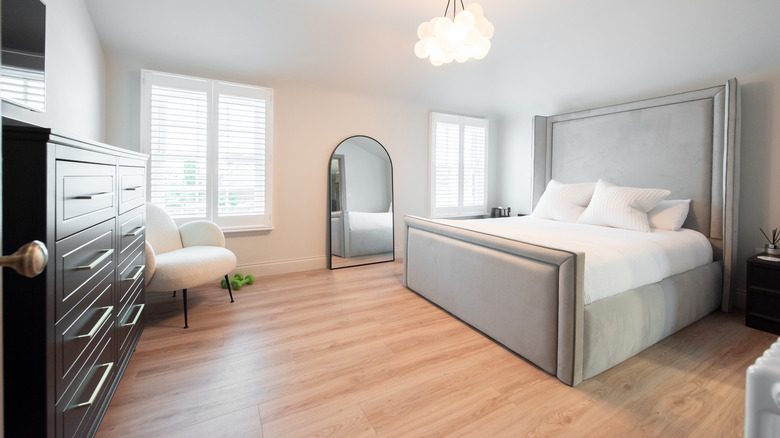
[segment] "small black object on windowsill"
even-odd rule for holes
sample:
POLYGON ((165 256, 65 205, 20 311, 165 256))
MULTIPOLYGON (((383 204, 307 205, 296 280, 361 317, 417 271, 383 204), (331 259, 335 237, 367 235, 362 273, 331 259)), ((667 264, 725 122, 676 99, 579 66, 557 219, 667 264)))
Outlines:
POLYGON ((491 208, 491 212, 490 216, 491 218, 504 217, 509 217, 510 215, 511 209, 510 207, 504 208, 500 206, 498 207, 491 208))

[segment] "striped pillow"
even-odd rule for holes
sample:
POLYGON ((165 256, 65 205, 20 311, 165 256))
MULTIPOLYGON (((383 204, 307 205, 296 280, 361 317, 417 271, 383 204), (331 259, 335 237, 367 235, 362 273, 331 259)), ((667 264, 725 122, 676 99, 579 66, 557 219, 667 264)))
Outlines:
POLYGON ((670 194, 670 190, 645 188, 619 187, 600 179, 597 183, 591 202, 579 218, 578 223, 613 227, 645 232, 651 231, 647 213, 654 208, 658 203, 670 194))

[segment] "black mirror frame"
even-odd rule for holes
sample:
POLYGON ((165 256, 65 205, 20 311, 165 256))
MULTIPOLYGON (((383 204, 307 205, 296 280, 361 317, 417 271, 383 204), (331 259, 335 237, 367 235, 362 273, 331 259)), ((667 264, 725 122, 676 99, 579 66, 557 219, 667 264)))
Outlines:
POLYGON ((395 215, 394 210, 395 206, 394 193, 394 179, 393 175, 394 171, 392 159, 389 153, 383 144, 374 138, 366 135, 354 135, 345 138, 337 144, 330 155, 327 163, 326 182, 327 191, 326 206, 326 219, 327 223, 326 230, 326 246, 327 268, 333 270, 395 261, 395 215), (392 217, 392 239, 393 245, 392 256, 388 259, 377 261, 371 261, 363 263, 357 263, 345 266, 334 267, 332 261, 332 247, 331 236, 332 231, 331 226, 332 222, 331 215, 331 164, 337 149, 345 142, 351 139, 360 137, 365 138, 373 141, 383 149, 386 155, 390 165, 390 202, 391 206, 390 210, 392 217))

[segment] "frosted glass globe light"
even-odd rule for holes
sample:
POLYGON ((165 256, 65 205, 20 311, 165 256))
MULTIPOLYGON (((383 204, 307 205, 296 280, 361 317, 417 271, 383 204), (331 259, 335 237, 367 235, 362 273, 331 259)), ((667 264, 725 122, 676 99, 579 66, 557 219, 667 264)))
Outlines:
POLYGON ((453 7, 452 18, 447 17, 447 10, 444 17, 435 17, 428 21, 422 23, 418 26, 417 33, 419 40, 415 45, 414 50, 417 57, 424 58, 428 57, 431 63, 436 66, 455 61, 464 62, 471 58, 481 59, 486 56, 490 48, 490 39, 493 35, 494 31, 493 25, 484 16, 482 6, 473 2, 456 14, 457 0, 453 7))

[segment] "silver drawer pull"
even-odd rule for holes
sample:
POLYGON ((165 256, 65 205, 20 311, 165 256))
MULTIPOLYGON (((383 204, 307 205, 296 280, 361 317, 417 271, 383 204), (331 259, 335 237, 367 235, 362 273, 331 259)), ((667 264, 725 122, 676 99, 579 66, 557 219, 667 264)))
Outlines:
POLYGON ((76 338, 92 338, 98 330, 110 315, 114 308, 114 306, 109 306, 105 308, 104 313, 101 317, 93 327, 87 334, 76 336, 76 338))
POLYGON ((113 196, 114 192, 102 192, 97 194, 89 195, 84 195, 76 196, 76 199, 89 200, 97 199, 110 196, 113 196))
POLYGON ((140 265, 136 266, 135 271, 132 275, 127 277, 122 280, 124 281, 131 281, 133 282, 139 278, 144 271, 145 265, 140 265))
POLYGON ((78 408, 88 406, 94 403, 95 400, 99 394, 109 375, 115 363, 111 362, 107 364, 99 365, 106 368, 97 386, 88 401, 78 404, 74 405, 73 408, 78 408))
POLYGON ((143 186, 133 186, 135 187, 130 187, 124 188, 124 190, 129 191, 135 191, 139 190, 143 188, 143 186))
POLYGON ((136 228, 131 232, 129 232, 123 235, 126 237, 133 237, 137 236, 142 232, 145 230, 145 226, 140 226, 136 228))
POLYGON ((132 323, 125 324, 125 326, 135 326, 138 321, 145 307, 145 304, 140 304, 135 306, 139 308, 139 309, 132 323))
POLYGON ((114 253, 114 249, 109 249, 103 250, 103 254, 94 261, 88 265, 80 266, 74 268, 78 271, 89 270, 93 269, 114 253))

